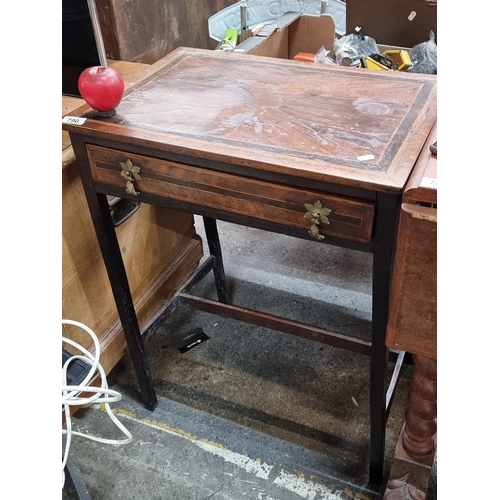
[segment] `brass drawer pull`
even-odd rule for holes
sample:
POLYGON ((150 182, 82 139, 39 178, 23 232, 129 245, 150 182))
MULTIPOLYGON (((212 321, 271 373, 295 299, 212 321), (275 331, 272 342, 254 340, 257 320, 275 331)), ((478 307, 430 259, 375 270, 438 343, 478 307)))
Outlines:
POLYGON ((327 208, 324 208, 321 202, 317 201, 313 205, 306 203, 305 206, 307 211, 304 217, 307 219, 313 221, 309 232, 310 235, 320 241, 324 239, 324 236, 319 233, 320 223, 329 224, 328 216, 332 210, 327 208))
POLYGON ((120 162, 122 170, 121 175, 127 180, 126 189, 126 194, 132 194, 136 196, 141 193, 135 190, 134 182, 137 180, 143 180, 139 174, 141 168, 134 165, 129 158, 126 163, 120 162))

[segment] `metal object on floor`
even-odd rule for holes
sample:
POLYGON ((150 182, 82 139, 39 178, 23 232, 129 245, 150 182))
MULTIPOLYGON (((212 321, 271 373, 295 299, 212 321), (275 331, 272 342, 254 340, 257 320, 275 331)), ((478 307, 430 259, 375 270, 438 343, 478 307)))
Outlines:
MULTIPOLYGON (((68 458, 64 467, 64 475, 63 500, 89 500, 90 496, 88 494, 86 486, 82 476, 77 466, 68 458)), ((73 359, 67 368, 66 375, 66 385, 73 386, 78 386, 83 382, 91 370, 91 366, 79 359, 73 359)), ((63 371, 65 365, 74 355, 62 347, 62 361, 63 371)), ((63 464, 66 450, 65 449, 68 442, 66 435, 63 435, 63 464)), ((64 413, 64 401, 62 407, 64 413)))
POLYGON ((63 490, 63 500, 92 500, 89 494, 83 477, 79 469, 69 458, 66 464, 65 471, 66 481, 63 490))

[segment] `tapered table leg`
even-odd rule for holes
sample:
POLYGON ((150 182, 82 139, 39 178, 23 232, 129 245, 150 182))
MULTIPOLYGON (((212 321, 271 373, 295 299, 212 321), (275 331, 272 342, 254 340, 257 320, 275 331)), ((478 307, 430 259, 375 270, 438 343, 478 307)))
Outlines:
POLYGON ((387 408, 386 396, 387 392, 387 379, 389 351, 385 344, 389 307, 389 300, 394 238, 394 231, 399 203, 399 198, 380 193, 378 197, 377 225, 380 229, 374 238, 372 310, 372 346, 370 372, 370 459, 369 484, 379 487, 384 477, 384 467, 386 432, 387 408))
POLYGON ((219 301, 228 304, 228 299, 226 279, 223 265, 222 252, 217 227, 216 220, 209 217, 203 217, 205 230, 210 253, 215 259, 215 265, 213 271, 214 273, 216 289, 219 301))

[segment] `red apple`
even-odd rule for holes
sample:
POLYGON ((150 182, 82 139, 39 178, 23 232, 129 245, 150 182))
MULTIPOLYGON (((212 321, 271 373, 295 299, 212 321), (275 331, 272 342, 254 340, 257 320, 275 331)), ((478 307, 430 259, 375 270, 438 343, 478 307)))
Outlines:
POLYGON ((98 111, 103 112, 110 112, 119 104, 123 96, 125 88, 124 82, 119 72, 110 67, 104 66, 94 66, 86 69, 82 72, 78 80, 78 88, 83 98, 89 106, 98 111))

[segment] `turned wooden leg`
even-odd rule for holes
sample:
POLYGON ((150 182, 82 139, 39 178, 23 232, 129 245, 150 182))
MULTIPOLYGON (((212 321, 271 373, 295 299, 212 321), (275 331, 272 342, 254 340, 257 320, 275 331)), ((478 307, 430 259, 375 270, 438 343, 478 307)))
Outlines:
POLYGON ((408 407, 406 413, 402 439, 405 450, 412 455, 419 456, 424 456, 434 451, 436 446, 436 440, 437 424, 436 420, 437 414, 437 361, 421 356, 414 355, 414 368, 411 379, 411 386, 408 407))
POLYGON ((434 460, 436 448, 437 424, 437 361, 421 356, 414 355, 414 369, 412 373, 409 399, 404 422, 396 448, 392 469, 385 493, 384 500, 424 500, 426 496, 430 474, 434 460))

